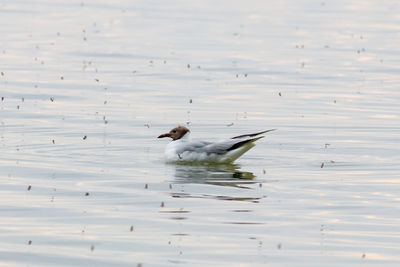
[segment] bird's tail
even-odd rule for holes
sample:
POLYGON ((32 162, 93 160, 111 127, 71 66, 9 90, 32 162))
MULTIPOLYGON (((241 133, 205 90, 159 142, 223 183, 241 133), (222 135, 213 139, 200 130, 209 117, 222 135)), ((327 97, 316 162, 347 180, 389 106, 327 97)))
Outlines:
POLYGON ((224 162, 227 163, 231 163, 241 156, 249 150, 255 146, 254 142, 264 137, 265 136, 261 136, 259 137, 253 138, 238 142, 228 149, 228 155, 225 159, 224 162))

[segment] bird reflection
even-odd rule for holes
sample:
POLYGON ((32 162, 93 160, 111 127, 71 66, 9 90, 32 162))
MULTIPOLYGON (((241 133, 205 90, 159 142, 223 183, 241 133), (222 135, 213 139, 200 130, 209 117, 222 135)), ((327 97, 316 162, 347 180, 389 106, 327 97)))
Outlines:
POLYGON ((191 165, 171 164, 167 164, 167 170, 169 176, 172 176, 175 183, 184 184, 192 183, 193 184, 210 184, 214 185, 235 187, 244 188, 250 188, 245 185, 255 184, 254 178, 257 177, 251 172, 241 171, 239 166, 235 164, 221 164, 199 165, 191 165))

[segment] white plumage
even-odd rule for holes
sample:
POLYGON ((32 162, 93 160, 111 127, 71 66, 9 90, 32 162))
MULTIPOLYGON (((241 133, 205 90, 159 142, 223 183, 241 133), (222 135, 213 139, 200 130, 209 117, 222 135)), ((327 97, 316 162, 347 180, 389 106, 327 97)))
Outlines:
POLYGON ((170 131, 169 133, 161 135, 157 138, 169 137, 173 139, 167 146, 165 152, 165 160, 168 162, 200 162, 223 163, 231 163, 234 161, 250 149, 255 146, 254 142, 263 137, 258 135, 274 130, 274 129, 251 134, 247 134, 219 141, 213 142, 194 140, 190 139, 190 130, 183 126, 178 126, 170 131))

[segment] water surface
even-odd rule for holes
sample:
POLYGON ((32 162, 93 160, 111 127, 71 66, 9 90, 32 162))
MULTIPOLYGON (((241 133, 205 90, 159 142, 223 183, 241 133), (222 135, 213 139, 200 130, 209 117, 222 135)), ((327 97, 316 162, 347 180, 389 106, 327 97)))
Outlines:
POLYGON ((399 266, 400 220, 400 179, 399 175, 400 153, 400 96, 399 3, 392 1, 283 1, 278 4, 261 1, 168 1, 20 1, 0 2, 1 37, 0 42, 0 180, 0 266, 349 266, 360 265, 399 266), (155 138, 179 124, 189 126, 195 138, 214 140, 274 128, 279 130, 270 133, 233 165, 211 166, 172 165, 163 163, 163 152, 167 141, 155 138))

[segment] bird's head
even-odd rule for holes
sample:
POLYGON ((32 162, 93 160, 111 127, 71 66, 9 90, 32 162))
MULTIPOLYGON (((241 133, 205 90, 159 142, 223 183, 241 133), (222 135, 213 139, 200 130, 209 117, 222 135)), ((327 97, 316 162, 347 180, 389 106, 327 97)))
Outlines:
POLYGON ((173 128, 170 132, 163 134, 157 137, 159 138, 163 138, 168 137, 172 138, 172 140, 178 140, 182 138, 186 134, 191 131, 189 129, 183 126, 178 126, 174 128, 173 128))

